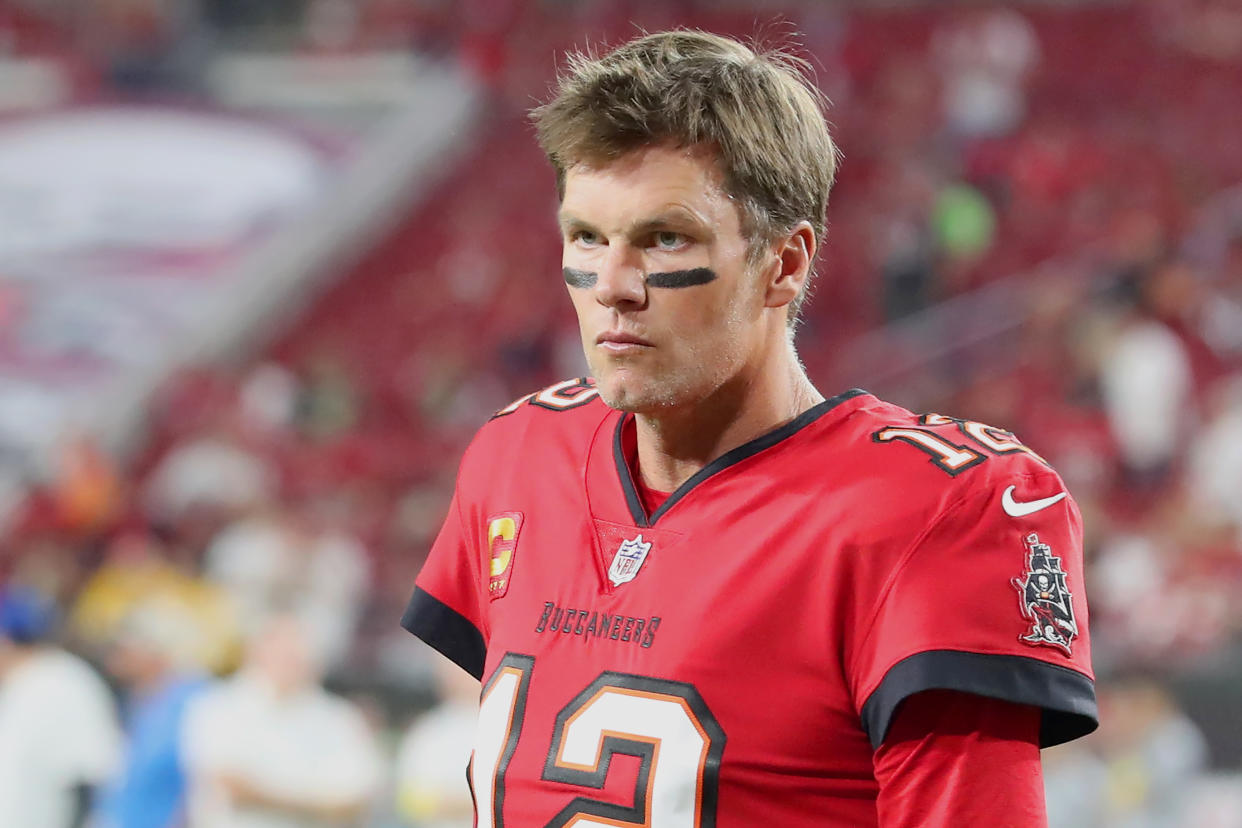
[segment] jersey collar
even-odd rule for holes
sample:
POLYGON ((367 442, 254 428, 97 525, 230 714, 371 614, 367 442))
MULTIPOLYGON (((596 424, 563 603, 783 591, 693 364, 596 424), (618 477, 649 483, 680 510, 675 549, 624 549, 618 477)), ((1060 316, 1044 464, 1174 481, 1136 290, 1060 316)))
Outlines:
POLYGON ((600 517, 618 519, 622 515, 614 513, 624 510, 633 526, 643 528, 652 527, 671 509, 697 487, 720 472, 780 443, 801 431, 843 403, 868 392, 855 388, 821 402, 804 412, 788 423, 736 447, 705 466, 674 491, 657 510, 648 516, 639 496, 627 456, 626 438, 633 415, 617 412, 605 419, 597 433, 587 471, 588 498, 594 500, 603 495, 601 502, 591 504, 602 507, 600 517), (612 423, 610 447, 606 446, 608 422, 612 423), (604 460, 610 448, 611 458, 604 460))

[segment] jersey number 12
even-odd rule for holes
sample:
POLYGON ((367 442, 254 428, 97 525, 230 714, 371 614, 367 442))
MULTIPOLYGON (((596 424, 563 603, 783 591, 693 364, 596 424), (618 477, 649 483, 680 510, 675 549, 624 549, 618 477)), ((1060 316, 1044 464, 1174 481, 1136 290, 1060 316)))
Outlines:
MULTIPOLYGON (((661 828, 715 828, 719 766, 726 736, 694 686, 684 683, 606 670, 557 713, 541 779, 599 790, 604 788, 612 758, 616 753, 640 758, 632 805, 622 805, 582 796, 573 799, 546 824, 545 828, 615 828, 622 826, 661 828)), ((507 653, 484 684, 470 778, 475 797, 478 828, 504 827, 505 776, 522 735, 529 685, 536 661, 533 656, 507 653)))
POLYGON ((953 442, 927 428, 889 426, 872 434, 873 441, 883 443, 898 441, 911 445, 925 452, 936 466, 950 475, 954 476, 985 461, 989 455, 1025 453, 1042 462, 1046 462, 1008 432, 979 422, 946 417, 938 414, 924 414, 919 419, 921 425, 935 427, 955 424, 959 430, 976 448, 964 443, 953 442))

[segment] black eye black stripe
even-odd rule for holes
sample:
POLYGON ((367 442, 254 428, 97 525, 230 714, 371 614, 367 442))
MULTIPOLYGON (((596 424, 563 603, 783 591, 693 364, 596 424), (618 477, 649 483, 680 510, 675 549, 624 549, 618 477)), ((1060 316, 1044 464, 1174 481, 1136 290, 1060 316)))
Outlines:
POLYGON ((578 288, 589 288, 594 287, 598 279, 597 273, 566 267, 563 270, 563 278, 568 286, 578 288))
MULTIPOLYGON (((701 267, 692 269, 648 274, 645 281, 649 287, 666 288, 682 288, 706 284, 713 281, 718 277, 711 268, 701 267)), ((595 273, 567 267, 563 269, 563 278, 569 286, 577 288, 593 288, 596 284, 599 276, 595 273)))
POLYGON ((648 286, 663 288, 681 288, 695 286, 710 283, 717 278, 716 274, 712 269, 705 267, 694 268, 694 269, 648 274, 646 281, 648 286))

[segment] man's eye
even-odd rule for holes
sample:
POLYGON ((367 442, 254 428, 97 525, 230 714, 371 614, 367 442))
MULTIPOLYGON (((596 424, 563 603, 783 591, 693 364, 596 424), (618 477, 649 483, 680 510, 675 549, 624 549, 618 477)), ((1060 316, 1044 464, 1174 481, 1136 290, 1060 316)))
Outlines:
POLYGON ((678 233, 670 231, 659 231, 655 235, 656 246, 662 249, 669 250, 673 250, 681 247, 684 243, 684 239, 682 235, 678 233))
POLYGON ((591 231, 583 230, 578 230, 573 232, 571 237, 572 241, 589 246, 593 246, 599 243, 599 238, 597 234, 591 231))

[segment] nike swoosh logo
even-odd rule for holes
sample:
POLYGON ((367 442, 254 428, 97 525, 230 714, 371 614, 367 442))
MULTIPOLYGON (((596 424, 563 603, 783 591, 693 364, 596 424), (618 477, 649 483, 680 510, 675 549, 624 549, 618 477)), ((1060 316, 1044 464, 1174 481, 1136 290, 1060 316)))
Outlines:
POLYGON ((1011 485, 1004 491, 1002 499, 1002 506, 1007 515, 1014 517, 1023 517, 1040 511, 1058 502, 1066 497, 1068 493, 1064 491, 1058 494, 1049 497, 1027 502, 1014 501, 1013 494, 1016 487, 1011 485))

